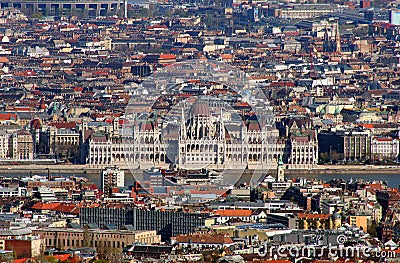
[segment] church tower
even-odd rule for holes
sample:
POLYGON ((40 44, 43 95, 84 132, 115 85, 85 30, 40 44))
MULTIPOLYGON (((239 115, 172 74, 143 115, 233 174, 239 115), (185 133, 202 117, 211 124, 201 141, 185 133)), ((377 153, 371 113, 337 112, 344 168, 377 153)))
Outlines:
POLYGON ((339 52, 340 54, 341 50, 341 42, 339 28, 339 24, 337 21, 336 26, 336 35, 335 33, 336 41, 336 52, 339 52))
POLYGON ((284 164, 282 159, 282 155, 280 155, 277 168, 277 181, 279 182, 283 182, 285 181, 284 170, 284 164))

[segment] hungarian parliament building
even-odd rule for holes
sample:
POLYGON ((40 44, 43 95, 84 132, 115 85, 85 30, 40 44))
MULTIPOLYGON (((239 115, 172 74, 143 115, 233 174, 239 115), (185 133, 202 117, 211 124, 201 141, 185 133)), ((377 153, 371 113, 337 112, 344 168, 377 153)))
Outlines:
MULTIPOLYGON (((171 165, 186 169, 197 169, 202 168, 219 169, 247 167, 249 169, 260 169, 264 170, 275 169, 279 159, 282 158, 289 168, 312 168, 317 164, 318 156, 318 145, 316 136, 313 132, 306 134, 291 133, 286 136, 280 136, 274 122, 261 121, 254 116, 246 119, 245 121, 233 122, 231 111, 217 113, 205 102, 198 100, 189 107, 186 118, 183 108, 180 115, 176 114, 175 122, 163 123, 155 116, 142 120, 135 119, 129 127, 129 133, 118 131, 118 137, 115 132, 94 134, 88 139, 85 162, 94 167, 102 167, 112 165, 134 169, 146 169, 152 167, 160 167, 171 168, 171 165)), ((288 124, 296 129, 305 128, 295 122, 288 124)))

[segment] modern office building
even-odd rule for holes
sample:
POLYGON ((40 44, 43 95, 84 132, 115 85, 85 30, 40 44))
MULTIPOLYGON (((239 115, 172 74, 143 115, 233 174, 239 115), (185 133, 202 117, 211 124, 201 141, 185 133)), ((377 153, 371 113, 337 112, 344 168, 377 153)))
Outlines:
POLYGON ((81 225, 90 224, 95 224, 101 227, 109 225, 114 225, 120 229, 128 225, 134 230, 156 230, 157 234, 161 235, 162 240, 168 240, 173 236, 181 234, 188 234, 205 225, 205 221, 208 215, 207 214, 178 212, 165 212, 157 210, 148 210, 133 208, 81 208, 80 213, 80 221, 81 225))
POLYGON ((344 160, 349 161, 357 161, 366 160, 370 158, 371 154, 371 133, 367 130, 352 130, 354 131, 345 132, 344 137, 344 160))

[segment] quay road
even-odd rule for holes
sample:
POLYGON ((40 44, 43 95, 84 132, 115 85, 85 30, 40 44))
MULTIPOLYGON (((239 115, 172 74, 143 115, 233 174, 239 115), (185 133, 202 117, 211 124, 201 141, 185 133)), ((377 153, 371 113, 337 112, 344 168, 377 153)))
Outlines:
MULTIPOLYGON (((20 164, 12 165, 14 164, 0 165, 0 176, 16 174, 20 175, 39 174, 47 174, 48 170, 52 174, 56 174, 84 176, 84 174, 99 174, 102 168, 101 166, 96 166, 69 164, 20 164)), ((400 175, 400 165, 319 165, 311 169, 288 169, 284 172, 289 176, 304 175, 310 175, 333 174, 331 175, 340 174, 352 174, 356 175, 369 174, 387 174, 400 175)), ((264 172, 273 174, 276 172, 274 168, 264 172)), ((125 170, 130 173, 128 167, 120 167, 120 168, 125 170)))

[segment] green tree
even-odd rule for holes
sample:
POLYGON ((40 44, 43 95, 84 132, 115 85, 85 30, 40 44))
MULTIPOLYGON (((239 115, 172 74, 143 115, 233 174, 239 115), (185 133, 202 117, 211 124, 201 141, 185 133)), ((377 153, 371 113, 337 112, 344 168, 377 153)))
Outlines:
POLYGON ((329 162, 330 161, 329 154, 325 152, 321 153, 320 154, 320 162, 323 164, 325 164, 329 162))
POLYGON ((43 18, 43 14, 41 12, 37 12, 31 15, 31 17, 35 19, 42 19, 43 18))
POLYGON ((368 225, 367 230, 367 231, 371 236, 375 237, 377 236, 377 232, 376 227, 377 229, 377 224, 375 220, 374 220, 368 225))

